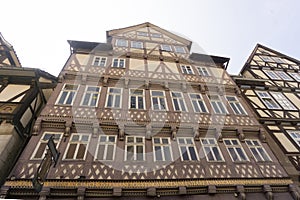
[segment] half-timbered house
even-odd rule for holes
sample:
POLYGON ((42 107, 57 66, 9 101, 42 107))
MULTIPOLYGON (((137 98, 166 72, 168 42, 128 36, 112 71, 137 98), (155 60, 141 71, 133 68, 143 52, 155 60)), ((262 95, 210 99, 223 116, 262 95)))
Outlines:
POLYGON ((240 73, 241 76, 235 78, 236 83, 239 85, 242 94, 246 99, 251 108, 255 113, 259 121, 264 127, 270 137, 274 142, 270 143, 271 147, 280 159, 281 163, 289 174, 295 181, 299 181, 300 163, 300 145, 299 141, 300 135, 299 111, 300 107, 300 61, 276 51, 262 45, 258 44, 248 59, 240 73))
POLYGON ((59 76, 59 83, 35 124, 33 135, 1 191, 2 197, 13 198, 69 199, 124 198, 134 199, 149 198, 177 199, 181 198, 192 199, 246 199, 298 199, 299 194, 291 179, 268 145, 264 130, 242 98, 240 90, 226 71, 229 58, 213 56, 190 52, 192 42, 150 23, 145 23, 134 26, 107 31, 107 43, 68 41, 72 52, 59 76), (50 155, 46 145, 53 140, 60 157, 53 163, 46 162, 50 155))
POLYGON ((17 159, 22 150, 28 141, 32 131, 32 128, 37 117, 56 85, 56 78, 53 76, 41 70, 30 68, 23 68, 20 63, 18 58, 12 46, 5 40, 0 33, 0 185, 2 185, 17 159))

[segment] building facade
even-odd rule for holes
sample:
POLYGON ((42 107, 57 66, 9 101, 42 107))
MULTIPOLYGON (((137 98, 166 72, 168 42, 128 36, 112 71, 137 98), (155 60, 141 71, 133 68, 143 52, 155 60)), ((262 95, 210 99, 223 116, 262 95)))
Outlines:
POLYGON ((262 45, 258 44, 247 61, 240 73, 241 77, 235 77, 236 82, 241 89, 243 95, 246 99, 251 108, 255 113, 259 121, 265 128, 273 143, 271 143, 271 147, 280 159, 281 163, 289 174, 295 181, 299 182, 300 162, 299 164, 300 148, 299 142, 300 134, 299 120, 300 98, 300 75, 299 71, 300 65, 300 61, 285 55, 262 45))
POLYGON ((13 48, 0 34, 0 186, 4 183, 5 179, 14 165, 19 155, 28 141, 32 131, 32 128, 37 117, 56 85, 56 78, 49 74, 38 69, 24 68, 21 65, 13 48))
POLYGON ((226 71, 229 58, 190 53, 192 42, 154 25, 149 22, 134 26, 107 31, 107 43, 68 41, 71 48, 71 54, 59 76, 59 83, 35 124, 34 133, 6 182, 1 189, 2 198, 79 199, 94 199, 98 198, 111 199, 117 197, 134 199, 151 198, 177 199, 181 198, 190 199, 208 198, 213 199, 273 199, 298 199, 299 194, 293 182, 268 145, 264 130, 242 98, 240 90, 226 71), (60 154, 55 165, 46 150, 50 140, 54 140, 54 145, 60 154), (32 183, 39 183, 42 187, 33 187, 32 183))

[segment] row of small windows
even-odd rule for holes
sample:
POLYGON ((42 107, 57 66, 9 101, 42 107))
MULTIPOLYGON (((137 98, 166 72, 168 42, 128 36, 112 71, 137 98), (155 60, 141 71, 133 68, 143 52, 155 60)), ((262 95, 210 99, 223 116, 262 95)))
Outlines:
MULTIPOLYGON (((144 43, 140 41, 130 41, 123 39, 117 39, 115 44, 119 47, 129 47, 130 45, 130 48, 143 49, 144 47, 144 43)), ((179 53, 186 53, 186 51, 184 47, 183 46, 173 45, 162 44, 161 43, 160 48, 162 51, 166 51, 170 52, 173 51, 179 53)))
POLYGON ((292 81, 297 80, 295 81, 300 82, 300 74, 295 72, 287 72, 287 73, 283 71, 266 70, 263 70, 267 75, 270 79, 275 80, 281 80, 292 81))
MULTIPOLYGON (((199 156, 205 155, 207 162, 224 162, 225 160, 222 152, 215 138, 200 138, 201 149, 198 150, 193 137, 178 137, 176 142, 180 155, 176 156, 173 154, 171 142, 170 138, 166 137, 152 137, 152 143, 153 157, 154 161, 174 161, 180 156, 181 161, 196 161, 200 160, 199 156)), ((91 142, 91 135, 89 134, 73 133, 70 138, 66 150, 62 156, 62 160, 84 160, 85 158, 91 142)), ((117 145, 117 136, 111 135, 100 135, 97 139, 97 144, 95 152, 90 152, 94 157, 94 161, 113 161, 115 157, 117 145)), ((145 137, 139 136, 126 136, 125 140, 124 161, 145 161, 146 157, 145 146, 146 146, 145 137)), ((223 141, 229 155, 230 155, 232 162, 245 162, 250 161, 249 158, 238 139, 230 138, 224 138, 223 141)), ((50 137, 53 136, 56 147, 59 148, 63 134, 61 133, 55 133, 45 132, 42 137, 33 154, 31 159, 42 159, 45 155, 47 143, 50 137)), ((245 142, 255 160, 258 162, 268 161, 272 161, 270 157, 261 144, 259 140, 255 139, 247 139, 245 142)))
MULTIPOLYGON (((87 106, 96 107, 98 104, 98 99, 99 101, 101 87, 93 86, 86 86, 80 105, 83 106, 87 106)), ((65 105, 73 105, 74 100, 79 88, 78 85, 65 84, 57 100, 56 104, 65 105)), ((105 107, 110 108, 121 108, 123 90, 122 88, 108 87, 106 97, 105 107)), ((141 89, 129 89, 129 109, 146 109, 145 104, 145 90, 141 89)), ((150 90, 151 101, 151 105, 153 110, 164 111, 168 110, 166 98, 166 92, 158 90, 150 90)), ((208 113, 208 110, 202 95, 197 93, 189 93, 188 96, 193 108, 194 112, 208 113)), ((170 91, 171 99, 174 111, 188 112, 184 96, 182 92, 170 91)), ((224 102, 219 95, 215 94, 216 95, 208 95, 208 99, 215 113, 220 114, 228 114, 228 112, 224 103, 224 102)), ((225 98, 230 106, 234 113, 238 115, 245 115, 247 114, 243 107, 235 96, 226 96, 225 98)))
MULTIPOLYGON (((98 66, 105 67, 106 65, 107 58, 105 57, 101 57, 98 56, 94 57, 93 65, 96 66, 98 66)), ((112 67, 121 68, 125 68, 125 59, 115 58, 114 58, 112 62, 111 68, 112 67)), ((197 71, 200 76, 211 76, 211 74, 207 68, 202 66, 195 66, 196 71, 197 71)), ((189 74, 191 75, 195 74, 194 71, 193 67, 189 65, 181 65, 180 68, 182 73, 185 74, 189 74)))
POLYGON ((274 92, 260 91, 256 91, 256 92, 258 96, 268 109, 276 109, 293 110, 297 110, 297 109, 293 104, 293 103, 289 101, 283 93, 279 92, 274 92))

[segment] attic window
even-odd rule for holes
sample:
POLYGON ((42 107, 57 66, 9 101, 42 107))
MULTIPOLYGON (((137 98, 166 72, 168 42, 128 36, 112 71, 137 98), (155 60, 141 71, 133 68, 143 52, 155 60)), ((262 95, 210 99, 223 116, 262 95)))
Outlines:
POLYGON ((116 46, 121 47, 128 47, 128 41, 123 39, 117 39, 116 42, 116 46))
POLYGON ((151 33, 151 37, 156 38, 161 38, 163 36, 161 34, 157 33, 151 33))
POLYGON ((180 46, 174 46, 176 52, 179 53, 186 53, 184 47, 180 46))
POLYGON ((162 44, 161 46, 161 50, 166 51, 172 51, 171 46, 170 45, 166 45, 162 44))
POLYGON ((150 35, 146 32, 137 32, 137 35, 140 36, 148 37, 150 35))

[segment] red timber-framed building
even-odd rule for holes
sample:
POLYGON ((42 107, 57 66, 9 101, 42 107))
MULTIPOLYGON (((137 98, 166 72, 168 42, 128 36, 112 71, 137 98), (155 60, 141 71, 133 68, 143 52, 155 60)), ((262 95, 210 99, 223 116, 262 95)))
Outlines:
POLYGON ((56 85, 56 77, 38 69, 28 68, 22 67, 20 62, 12 45, 7 42, 0 33, 0 186, 4 183, 6 178, 16 162, 19 155, 22 151, 29 139, 36 119, 56 85))
POLYGON ((273 199, 298 199, 299 194, 291 179, 270 149, 264 131, 241 96, 240 91, 226 71, 229 58, 190 53, 192 42, 154 25, 150 23, 144 23, 135 26, 107 31, 107 43, 68 41, 71 48, 71 54, 59 76, 59 82, 49 101, 37 120, 32 138, 14 168, 1 191, 2 197, 8 198, 75 199, 94 199, 98 198, 141 199, 151 198, 174 199, 184 198, 191 199, 207 198, 214 199, 273 199), (56 147, 61 154, 54 168, 53 164, 43 183, 43 188, 38 192, 32 187, 32 180, 45 154, 46 142, 53 135, 56 147))
POLYGON ((267 136, 275 142, 270 143, 271 148, 278 156, 279 160, 293 180, 299 184, 300 166, 300 147, 299 143, 300 133, 300 116, 299 112, 300 106, 300 61, 283 54, 258 43, 240 73, 240 76, 234 78, 242 93, 259 121, 267 131, 267 136))

